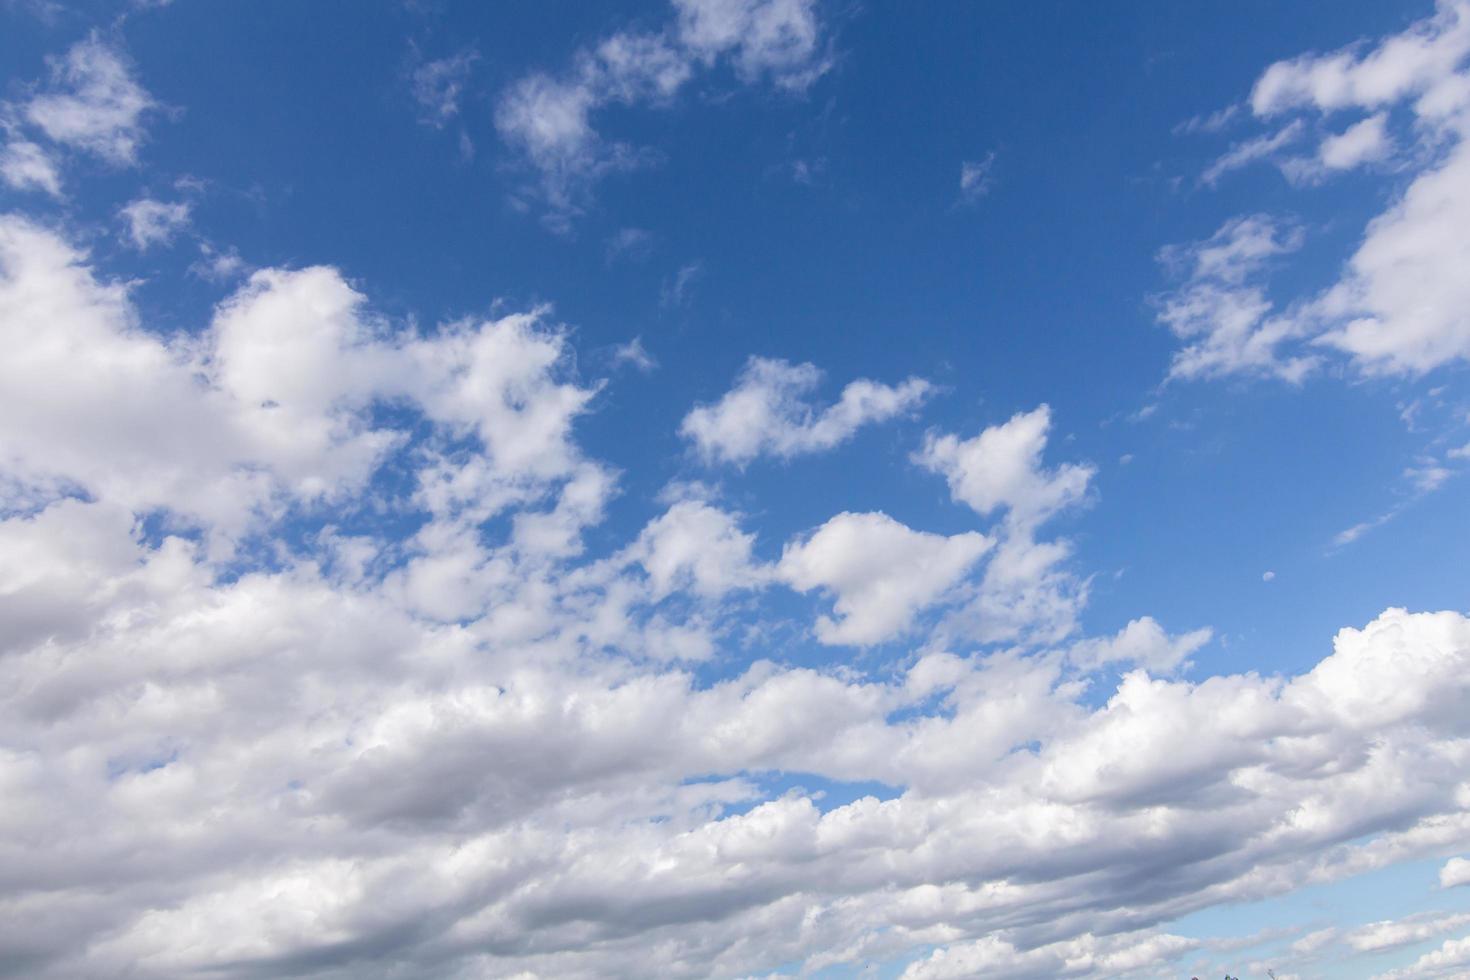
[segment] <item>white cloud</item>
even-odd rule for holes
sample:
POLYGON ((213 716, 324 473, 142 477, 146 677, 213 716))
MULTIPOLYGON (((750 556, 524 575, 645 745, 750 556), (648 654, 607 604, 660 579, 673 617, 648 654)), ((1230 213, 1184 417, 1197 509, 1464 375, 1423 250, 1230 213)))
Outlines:
POLYGON ((994 167, 995 153, 992 151, 979 161, 966 161, 962 163, 959 183, 961 200, 966 203, 974 203, 989 193, 993 185, 992 171, 994 167))
POLYGON ((819 588, 833 595, 836 620, 824 616, 816 622, 816 636, 824 645, 870 645, 891 639, 908 628, 918 613, 940 601, 994 543, 977 531, 948 536, 913 530, 882 513, 842 513, 830 519, 813 533, 786 546, 777 573, 793 587, 804 592, 819 588))
POLYGON ((631 340, 616 346, 613 351, 613 360, 616 365, 628 364, 645 374, 658 368, 658 362, 642 343, 641 337, 635 337, 631 340))
POLYGON ((1296 140, 1304 130, 1301 121, 1295 121, 1274 133, 1247 140, 1237 144, 1210 165, 1202 174, 1200 179, 1203 184, 1214 186, 1226 174, 1272 156, 1278 151, 1296 140))
POLYGON ((147 198, 141 198, 131 202, 120 210, 119 215, 126 223, 132 243, 138 250, 145 250, 156 244, 168 245, 177 233, 189 225, 191 208, 187 202, 163 202, 147 198))
POLYGON ((163 506, 232 534, 292 499, 309 502, 360 487, 401 435, 369 424, 363 413, 376 400, 408 399, 447 432, 477 437, 498 482, 526 487, 570 474, 577 456, 567 441, 571 422, 594 393, 553 379, 565 351, 561 337, 538 328, 536 315, 449 325, 433 336, 384 335, 361 316, 362 299, 333 269, 262 270, 220 307, 208 333, 198 342, 165 339, 141 328, 123 287, 99 282, 84 265, 85 257, 51 232, 16 217, 0 218, 0 325, 8 354, 1 372, 16 408, 0 422, 10 475, 31 486, 78 487, 139 510, 163 506))
POLYGON ((479 56, 473 48, 467 48, 450 56, 420 63, 410 73, 410 90, 419 107, 420 121, 440 129, 458 116, 464 92, 479 56))
POLYGON ((1051 425, 1050 406, 1043 405, 1029 412, 1016 414, 1005 423, 987 428, 976 437, 964 441, 955 435, 930 433, 915 460, 922 466, 947 478, 953 499, 968 505, 983 517, 1003 507, 1014 522, 1028 525, 1040 522, 1056 512, 1081 500, 1095 471, 1092 467, 1069 463, 1048 471, 1040 461, 1051 425))
POLYGON ((1343 938, 1348 945, 1359 952, 1374 952, 1425 941, 1458 929, 1470 923, 1470 914, 1451 914, 1427 913, 1400 920, 1388 920, 1371 923, 1349 931, 1343 938))
POLYGON ((1470 884, 1470 860, 1462 857, 1455 857, 1446 862, 1439 872, 1439 883, 1442 888, 1450 888, 1470 884))
POLYGON ((54 197, 60 197, 62 193, 60 173, 55 161, 36 143, 27 140, 11 138, 0 151, 0 177, 9 186, 18 190, 34 189, 42 191, 54 197))
POLYGON ((1431 980, 1435 978, 1452 978, 1464 975, 1465 968, 1470 966, 1470 935, 1462 938, 1447 940, 1437 949, 1421 956, 1406 968, 1392 970, 1376 975, 1372 980, 1431 980))
POLYGON ((1168 672, 1176 669, 1193 653, 1209 642, 1213 634, 1209 628, 1201 628, 1182 635, 1170 636, 1153 618, 1145 616, 1131 621, 1113 637, 1087 640, 1073 646, 1067 655, 1084 668, 1095 669, 1109 663, 1131 664, 1155 672, 1168 672))
POLYGON ((682 45, 707 65, 728 54, 741 78, 749 83, 766 77, 782 88, 802 91, 830 67, 820 52, 820 28, 813 0, 673 0, 678 12, 677 36, 682 45))
POLYGON ((1077 938, 1021 950, 1011 943, 994 936, 942 948, 906 968, 899 980, 959 980, 980 976, 1002 980, 1037 980, 1066 977, 1123 977, 1140 970, 1153 969, 1203 945, 1200 941, 1161 932, 1100 937, 1089 934, 1077 938))
POLYGON ((1441 0, 1434 15, 1372 45, 1356 45, 1330 54, 1311 54, 1272 65, 1259 77, 1251 97, 1252 110, 1260 120, 1295 112, 1299 117, 1273 135, 1242 144, 1214 168, 1274 153, 1286 132, 1299 132, 1306 116, 1354 111, 1370 113, 1342 130, 1325 136, 1314 155, 1281 162, 1292 179, 1310 181, 1387 158, 1396 149, 1389 128, 1393 107, 1405 105, 1414 118, 1411 180, 1386 211, 1371 221, 1337 283, 1317 295, 1277 310, 1255 285, 1226 289, 1217 284, 1193 282, 1167 300, 1162 317, 1189 345, 1174 362, 1174 376, 1195 377, 1239 371, 1274 374, 1295 382, 1330 349, 1344 354, 1365 374, 1421 374, 1470 357, 1470 290, 1463 270, 1470 261, 1470 237, 1462 232, 1470 221, 1470 101, 1470 5, 1460 0, 1441 0), (1299 348, 1290 356, 1281 350, 1290 344, 1299 348))
POLYGON ((572 68, 560 74, 537 72, 520 79, 500 96, 495 123, 502 137, 539 175, 536 192, 548 208, 546 219, 553 229, 563 229, 582 209, 592 185, 608 173, 636 168, 652 160, 650 154, 623 142, 604 139, 593 125, 593 115, 609 105, 664 106, 699 72, 728 61, 741 81, 749 85, 765 80, 787 91, 802 92, 829 67, 820 50, 820 28, 813 0, 675 0, 677 15, 673 23, 656 33, 617 32, 575 54, 572 68))
POLYGON ((681 266, 672 278, 665 281, 660 294, 660 305, 666 309, 682 307, 688 303, 694 286, 704 274, 703 262, 695 261, 681 266))
POLYGON ((1302 325, 1290 316, 1275 315, 1259 278, 1273 258, 1296 251, 1304 240, 1300 230, 1261 214, 1230 220, 1206 240, 1186 246, 1172 246, 1159 253, 1162 263, 1185 274, 1184 282, 1175 290, 1157 297, 1158 319, 1187 345, 1173 356, 1169 378, 1188 379, 1212 377, 1234 373, 1259 373, 1298 383, 1317 366, 1318 358, 1306 353, 1284 354, 1280 349, 1302 335, 1302 325))
POLYGON ((143 138, 142 116, 156 105, 146 91, 139 86, 122 54, 94 35, 72 47, 62 58, 50 59, 51 77, 49 90, 31 99, 23 108, 25 118, 53 141, 91 152, 116 165, 133 165, 143 138))
POLYGON ((752 558, 754 536, 741 531, 734 516, 699 500, 678 501, 642 531, 629 553, 647 572, 654 598, 661 599, 678 590, 714 599, 734 589, 751 588, 762 583, 768 575, 752 558))
POLYGON ((1458 0, 1440 0, 1435 14, 1362 54, 1359 45, 1326 55, 1307 55, 1271 65, 1255 84, 1250 100, 1255 115, 1267 117, 1308 106, 1327 112, 1358 107, 1376 109, 1412 96, 1432 96, 1447 86, 1470 50, 1470 23, 1466 5, 1458 0))
POLYGON ((1462 271, 1470 260, 1470 235, 1465 234, 1470 211, 1470 143, 1461 143, 1441 165, 1420 175, 1409 187, 1400 201, 1370 224, 1362 243, 1350 260, 1342 280, 1319 299, 1310 312, 1326 326, 1320 342, 1348 353, 1364 372, 1421 374, 1450 361, 1470 359, 1470 287, 1462 271))
MULTIPOLYGON (((1025 412, 970 439, 933 435, 920 459, 946 477, 957 500, 1000 519, 993 533, 926 534, 879 514, 839 513, 765 564, 743 518, 687 486, 628 541, 606 517, 617 474, 584 455, 573 430, 598 388, 571 378, 569 342, 541 311, 421 329, 388 321, 334 268, 262 269, 217 308, 204 329, 165 337, 59 233, 10 216, 0 222, 0 392, 0 700, 0 958, 39 978, 195 973, 690 977, 877 963, 912 975, 1123 977, 1173 969, 1202 946, 1163 927, 1189 912, 1276 895, 1400 862, 1461 854, 1470 826, 1464 770, 1470 676, 1470 616, 1391 609, 1339 635, 1313 669, 1295 676, 1088 674, 1090 667, 1138 660, 1163 670, 1198 647, 1202 631, 1173 636, 1142 616, 1114 636, 1022 651, 1008 646, 1027 623, 1069 624, 1079 583, 1062 569, 1067 546, 1035 538, 1043 520, 1087 496, 1090 467, 1045 464, 1049 412, 1025 412), (788 663, 778 631, 744 609, 770 597, 832 642, 871 643, 938 617, 907 658, 815 668, 788 663), (839 804, 796 786, 830 782, 892 787, 839 804), (705 670, 741 649, 763 657, 738 673, 705 670), (227 563, 199 525, 238 531, 227 563)), ((826 444, 866 417, 839 405, 795 412, 799 445, 826 444)), ((1444 947, 1427 966, 1451 973, 1458 948, 1444 947)))
POLYGON ((917 465, 946 477, 952 498, 985 517, 1004 509, 999 544, 973 599, 946 621, 943 633, 975 642, 1023 641, 1041 643, 1058 643, 1074 631, 1077 614, 1087 598, 1087 587, 1063 567, 1071 548, 1065 541, 1037 541, 1036 529, 1053 515, 1084 500, 1095 469, 1089 465, 1071 463, 1048 469, 1041 462, 1051 425, 1050 408, 1044 404, 965 440, 951 434, 929 433, 922 449, 913 456, 917 465))
POLYGON ((1381 160, 1392 152, 1392 142, 1386 131, 1387 113, 1379 113, 1353 124, 1341 133, 1324 139, 1319 150, 1320 163, 1329 170, 1342 170, 1355 168, 1365 163, 1381 160))
POLYGON ((821 372, 811 363, 795 365, 783 360, 751 357, 736 380, 735 386, 714 404, 695 407, 685 416, 679 431, 708 460, 743 465, 764 454, 786 458, 830 449, 850 439, 864 425, 888 420, 919 406, 933 389, 924 379, 910 378, 894 387, 866 379, 854 380, 845 386, 837 402, 819 410, 805 399, 821 381, 821 372))

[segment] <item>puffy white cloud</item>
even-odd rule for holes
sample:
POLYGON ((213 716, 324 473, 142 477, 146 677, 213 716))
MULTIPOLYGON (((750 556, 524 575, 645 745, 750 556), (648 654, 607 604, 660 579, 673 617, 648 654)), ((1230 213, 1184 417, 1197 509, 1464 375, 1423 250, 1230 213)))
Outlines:
POLYGON ((61 492, 73 487, 140 511, 162 508, 233 535, 290 500, 313 501, 361 486, 401 434, 373 425, 366 411, 377 401, 405 400, 450 434, 477 438, 497 486, 522 488, 568 476, 577 460, 568 429, 594 392, 555 379, 565 353, 562 338, 537 326, 538 315, 519 315, 479 324, 451 324, 432 337, 386 332, 361 318, 362 298, 333 269, 262 270, 221 306, 208 332, 198 340, 160 337, 142 328, 122 286, 99 282, 84 263, 85 257, 56 234, 20 218, 0 217, 0 329, 8 354, 0 371, 13 406, 0 421, 4 465, 17 485, 61 492))
POLYGON ((187 202, 163 202, 148 198, 140 198, 124 206, 118 213, 125 222, 133 245, 140 250, 145 250, 156 244, 169 244, 178 232, 188 226, 191 208, 187 202))
POLYGON ((1470 935, 1462 938, 1446 940, 1438 949, 1422 955, 1406 968, 1392 970, 1376 975, 1372 980, 1431 980, 1435 978, 1450 978, 1463 975, 1465 968, 1470 966, 1470 935))
POLYGON ((23 106, 24 117, 53 141, 93 153, 116 165, 134 164, 143 137, 142 116, 156 105, 147 92, 138 84, 122 54, 95 35, 74 45, 63 57, 50 59, 50 89, 34 97, 23 106))
POLYGON ((1362 628, 1341 630, 1324 660, 1296 677, 1225 674, 1194 682, 1133 668, 1114 684, 1090 667, 1133 660, 1164 670, 1203 639, 1140 619, 1105 639, 997 650, 1038 622, 1065 623, 1080 584, 1063 569, 1066 544, 1036 539, 1042 520, 1086 495, 1088 467, 1044 464, 1048 412, 1026 412, 969 440, 935 435, 921 457, 977 512, 1006 512, 994 534, 917 532, 879 514, 839 514, 765 565, 739 517, 688 488, 624 542, 605 518, 617 474, 581 452, 573 427, 597 389, 570 379, 568 341, 540 312, 412 330, 373 315, 362 293, 331 268, 263 269, 221 304, 202 333, 164 337, 55 230, 0 218, 0 479, 0 863, 0 959, 35 977, 167 976, 225 970, 258 976, 689 976, 911 962, 910 975, 1119 976, 1171 968, 1198 946, 1163 929, 1190 911, 1269 896, 1402 861, 1464 853, 1470 800, 1470 617, 1389 609, 1362 628), (764 601, 830 611, 818 638, 863 644, 896 634, 954 598, 912 658, 814 668, 786 663, 776 627, 737 608, 764 601), (225 565, 192 525, 257 530, 225 565), (884 784, 891 791, 832 805, 826 783, 884 784), (735 642, 769 659, 714 672, 735 642), (813 592, 811 600, 759 586, 774 580, 813 592))
POLYGON ((698 73, 726 60, 746 84, 767 80, 784 90, 801 92, 825 72, 829 64, 822 54, 815 0, 677 0, 675 21, 657 33, 617 32, 577 53, 570 69, 557 75, 538 71, 517 81, 500 96, 495 121, 502 138, 522 155, 540 177, 537 192, 548 206, 547 223, 562 230, 581 208, 591 185, 607 173, 634 168, 649 161, 649 155, 623 142, 605 140, 593 125, 593 114, 610 105, 665 105, 698 73))
POLYGON ((868 645, 889 640, 907 628, 917 613, 939 601, 992 546, 992 540, 975 531, 948 536, 913 530, 882 513, 843 513, 835 516, 807 537, 786 545, 777 573, 794 588, 804 591, 821 589, 834 595, 837 620, 824 616, 816 622, 816 637, 825 644, 868 645))
POLYGON ((34 189, 42 191, 54 197, 60 197, 62 192, 60 172, 56 162, 37 144, 28 140, 11 138, 0 150, 0 177, 9 186, 18 190, 34 189))
POLYGON ((1387 113, 1379 113, 1353 124, 1341 133, 1324 139, 1319 150, 1319 158, 1322 166, 1330 170, 1350 169, 1366 163, 1381 160, 1392 151, 1392 141, 1386 132, 1387 113))
POLYGON ((1455 857, 1446 862, 1439 872, 1439 885, 1445 889, 1470 884, 1470 860, 1462 857, 1455 857))
POLYGON ((1094 471, 1090 466, 1069 463, 1049 471, 1040 464, 1051 423, 1050 406, 1042 405, 1032 411, 1017 414, 1003 424, 989 427, 975 437, 964 441, 955 435, 931 433, 915 459, 920 465, 946 477, 954 500, 964 503, 984 517, 1003 507, 1015 523, 1033 524, 1082 499, 1094 471))
MULTIPOLYGON (((1470 217, 1470 82, 1470 5, 1460 0, 1441 0, 1435 13, 1398 34, 1328 54, 1312 54, 1271 65, 1255 83, 1250 106, 1260 119, 1300 114, 1276 134, 1244 143, 1214 165, 1212 176, 1242 162, 1275 154, 1287 135, 1301 133, 1305 117, 1355 111, 1369 114, 1322 139, 1314 155, 1280 161, 1289 178, 1306 182, 1387 158, 1395 149, 1390 126, 1395 108, 1404 104, 1412 116, 1409 181, 1387 210, 1370 222, 1338 281, 1317 295, 1277 308, 1252 281, 1221 283, 1200 272, 1163 301, 1161 319, 1189 345, 1176 356, 1171 376, 1198 377, 1235 372, 1263 373, 1297 381, 1331 349, 1347 355, 1358 369, 1369 374, 1421 374, 1470 356, 1470 295, 1463 270, 1470 259, 1470 238, 1464 232, 1470 217)), ((1227 224, 1217 236, 1237 234, 1249 223, 1272 222, 1259 216, 1227 224)))
POLYGON ((1114 636, 1084 641, 1072 647, 1068 655, 1073 661, 1087 668, 1096 668, 1109 663, 1133 664, 1155 672, 1167 672, 1176 668, 1193 653, 1209 642, 1213 634, 1209 628, 1201 628, 1179 636, 1171 636, 1151 617, 1146 616, 1131 621, 1114 636))
POLYGON ((1088 589, 1063 566, 1071 547, 1064 541, 1037 541, 1037 528, 1053 515, 1084 500, 1095 469, 1091 465, 1070 463, 1049 469, 1041 462, 1051 425, 1050 408, 1044 404, 964 440, 953 434, 930 433, 913 461, 946 478, 952 498, 984 516, 1005 510, 998 546, 973 599, 946 620, 943 634, 977 642, 1019 641, 1055 644, 1072 633, 1088 589))
POLYGON ((830 449, 850 439, 862 425, 888 420, 919 405, 932 391, 932 385, 920 378, 910 378, 894 387, 867 379, 858 379, 845 386, 837 402, 819 410, 806 400, 822 379, 821 371, 810 363, 795 365, 783 360, 752 357, 739 375, 733 388, 714 404, 695 407, 684 419, 679 430, 707 460, 743 465, 764 454, 785 458, 830 449))
POLYGON ((1470 143, 1462 142, 1443 163, 1416 178, 1400 200, 1370 224, 1362 244, 1350 259, 1344 277, 1321 297, 1309 313, 1326 326, 1321 342, 1349 353, 1362 369, 1371 373, 1423 373, 1450 361, 1470 359, 1470 288, 1462 272, 1470 258, 1470 235, 1465 234, 1470 213, 1470 143))
POLYGON ((683 500, 675 503, 662 515, 646 526, 631 549, 629 557, 639 563, 648 574, 653 595, 658 600, 678 590, 713 598, 735 589, 748 588, 761 584, 768 574, 754 561, 752 554, 754 536, 741 531, 734 516, 700 500, 683 500))
MULTIPOLYGON (((387 588, 330 585, 308 563, 216 582, 182 541, 147 547, 105 505, 72 501, 1 523, 0 580, 10 601, 5 621, 33 624, 0 656, 6 876, 7 951, 25 950, 34 975, 170 974, 228 964, 270 974, 361 970, 360 957, 407 974, 459 970, 587 976, 748 972, 795 960, 879 960, 938 945, 909 975, 1119 976, 1170 962, 1195 946, 1146 926, 1213 903, 1271 893, 1439 847, 1463 833, 1462 720, 1443 708, 1464 695, 1470 619, 1390 611, 1364 631, 1347 631, 1317 670, 1289 681, 1242 675, 1193 684, 1129 675, 1104 707, 1084 708, 1050 662, 930 654, 890 683, 762 664, 731 680, 701 686, 680 672, 584 654, 558 640, 527 642, 519 626, 490 615, 443 627, 406 615, 387 588), (770 800, 736 774, 774 768, 911 787, 895 800, 863 799, 823 812, 801 794, 770 800), (1365 714, 1345 688, 1404 691, 1398 705, 1365 714), (104 893, 60 887, 107 879, 104 893)), ((547 582, 509 575, 506 606, 529 611, 547 582)), ((562 605, 554 621, 601 613, 562 605)))
POLYGON ((1441 0, 1435 14, 1361 54, 1360 45, 1325 55, 1312 54, 1270 65, 1255 84, 1250 99, 1252 109, 1258 116, 1270 116, 1307 106, 1327 112, 1357 107, 1376 109, 1415 95, 1424 98, 1449 85, 1470 49, 1470 9, 1460 0, 1441 0))

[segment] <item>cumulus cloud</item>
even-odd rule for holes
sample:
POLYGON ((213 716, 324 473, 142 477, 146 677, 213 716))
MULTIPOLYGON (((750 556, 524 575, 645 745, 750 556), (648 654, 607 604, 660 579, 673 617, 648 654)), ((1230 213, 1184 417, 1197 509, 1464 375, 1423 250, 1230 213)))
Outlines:
POLYGON ((994 543, 977 531, 948 536, 913 530, 882 513, 841 513, 809 535, 787 546, 777 569, 783 580, 801 591, 820 589, 832 595, 837 619, 824 616, 816 621, 816 635, 823 644, 868 645, 889 640, 908 628, 917 613, 939 601, 994 543))
POLYGON ((1087 596, 1086 584, 1077 580, 1063 565, 1071 550, 1064 540, 1037 541, 1037 529, 1052 516, 1083 501, 1095 470, 1091 465, 1071 463, 1048 469, 1042 461, 1051 425, 1050 407, 1043 405, 1031 411, 1019 413, 967 440, 952 434, 929 433, 921 450, 912 457, 917 464, 946 478, 952 498, 983 517, 1003 510, 998 545, 974 599, 947 621, 947 632, 982 642, 1016 641, 1058 642, 1073 632, 1076 616, 1087 596))
POLYGON ((115 165, 132 165, 145 135, 142 124, 143 116, 156 105, 136 80, 123 54, 94 35, 74 45, 65 55, 50 60, 50 86, 23 106, 23 116, 54 142, 90 152, 115 165))
POLYGON ((604 138, 594 124, 594 116, 609 105, 658 106, 670 104, 679 91, 699 73, 727 63, 743 84, 767 82, 785 91, 802 92, 827 70, 815 0, 675 0, 675 20, 659 32, 617 32, 575 54, 572 67, 559 73, 535 72, 515 82, 499 97, 495 123, 502 138, 538 175, 535 192, 547 209, 547 221, 560 230, 583 208, 591 186, 608 173, 635 168, 651 161, 651 154, 627 143, 604 138))
POLYGON ((1146 616, 1131 621, 1114 636, 1088 640, 1074 646, 1069 653, 1072 660, 1085 667, 1095 669, 1109 663, 1131 664, 1157 672, 1168 672, 1177 668, 1193 653, 1209 642, 1214 633, 1208 628, 1201 628, 1179 636, 1171 636, 1151 617, 1146 616))
POLYGON ((1341 630, 1326 658, 1299 676, 1219 675, 1193 683, 1168 673, 1206 634, 1171 635, 1145 617, 1110 637, 1036 650, 935 639, 994 582, 1038 582, 1066 551, 1033 536, 1039 522, 1081 499, 1090 470, 1044 463, 1047 412, 1026 412, 971 439, 933 437, 926 456, 962 503, 999 518, 995 532, 925 533, 877 513, 840 513, 766 562, 743 517, 689 486, 619 547, 586 549, 580 538, 605 524, 617 474, 580 450, 573 429, 597 390, 570 379, 566 338, 536 312, 418 329, 389 323, 333 268, 262 269, 222 302, 203 331, 164 337, 58 232, 10 217, 0 223, 0 323, 6 331, 0 449, 0 781, 7 799, 0 838, 0 956, 38 978, 231 970, 251 975, 418 975, 695 976, 887 962, 915 977, 957 975, 1116 977, 1160 968, 1199 948, 1162 927, 1192 910, 1258 898, 1404 860, 1456 853, 1469 831, 1463 775, 1470 617, 1389 609, 1362 628, 1341 630), (741 608, 786 587, 826 642, 870 644, 941 617, 912 657, 876 669, 794 666, 741 608), (890 787, 834 806, 816 790, 770 791, 773 773, 823 783, 890 787), (770 655, 737 672, 701 673, 737 643, 759 643, 770 655), (223 556, 200 527, 234 528, 240 546, 223 556))
POLYGON ((1040 462, 1051 423, 1049 406, 1043 405, 1028 413, 1018 413, 1006 422, 989 428, 970 440, 961 440, 958 436, 931 433, 915 459, 922 466, 946 477, 954 500, 965 503, 982 516, 1004 507, 1015 522, 1032 524, 1081 499, 1094 472, 1093 468, 1070 463, 1049 471, 1040 462))
POLYGON ((156 244, 168 244, 178 232, 187 226, 190 220, 191 206, 186 202, 163 202, 148 198, 141 198, 129 203, 120 210, 119 215, 124 221, 133 246, 140 250, 145 250, 156 244))
POLYGON ((0 421, 7 471, 18 485, 33 488, 75 488, 142 511, 162 507, 232 535, 285 505, 326 499, 363 484, 401 434, 372 424, 365 413, 376 401, 406 399, 449 434, 477 437, 503 490, 568 475, 577 457, 568 440, 570 424, 594 392, 553 380, 565 350, 559 335, 538 328, 538 314, 447 326, 434 336, 382 332, 362 314, 363 299, 333 269, 262 270, 221 306, 202 342, 164 338, 141 327, 123 286, 100 281, 86 265, 84 254, 51 231, 16 217, 0 218, 0 325, 8 355, 1 370, 15 408, 0 421))
POLYGON ((1462 857, 1455 857, 1446 862, 1439 872, 1439 885, 1445 889, 1470 884, 1470 860, 1462 857))
MULTIPOLYGON (((1257 81, 1249 99, 1254 115, 1265 122, 1296 115, 1276 132, 1236 146, 1206 173, 1209 180, 1250 160, 1269 157, 1304 133, 1309 121, 1327 125, 1348 114, 1359 117, 1322 135, 1315 153, 1278 160, 1289 178, 1309 182, 1386 159, 1397 150, 1391 125, 1394 111, 1406 111, 1414 123, 1402 132, 1410 140, 1411 178, 1385 211, 1370 222, 1335 285, 1283 308, 1269 302, 1257 284, 1229 285, 1195 280, 1165 300, 1162 319, 1189 344, 1174 361, 1174 376, 1197 377, 1234 372, 1272 374, 1294 382, 1331 351, 1344 355, 1364 374, 1419 375, 1470 356, 1470 296, 1463 271, 1470 259, 1470 237, 1462 233, 1470 218, 1470 100, 1470 5, 1460 0, 1441 0, 1434 14, 1387 38, 1325 54, 1310 54, 1271 65, 1257 81)), ((1256 215, 1224 226, 1217 237, 1239 231, 1243 222, 1281 224, 1256 215)))
POLYGON ((689 412, 681 423, 680 432, 706 460, 745 465, 762 454, 785 458, 830 449, 850 439, 862 426, 891 419, 918 406, 933 390, 928 381, 912 377, 894 387, 863 378, 846 384, 837 402, 819 410, 806 399, 823 378, 820 370, 810 363, 792 364, 784 360, 752 357, 741 371, 733 388, 714 404, 698 406, 689 412))

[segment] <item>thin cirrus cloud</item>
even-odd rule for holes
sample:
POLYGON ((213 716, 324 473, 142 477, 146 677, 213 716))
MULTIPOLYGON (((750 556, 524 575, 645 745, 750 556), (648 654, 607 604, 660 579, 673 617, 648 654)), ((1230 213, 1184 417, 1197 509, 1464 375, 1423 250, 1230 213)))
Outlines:
POLYGON ((448 57, 418 62, 409 73, 410 91, 418 107, 420 122, 436 128, 442 128, 459 116, 463 99, 476 65, 481 58, 474 48, 465 48, 448 57))

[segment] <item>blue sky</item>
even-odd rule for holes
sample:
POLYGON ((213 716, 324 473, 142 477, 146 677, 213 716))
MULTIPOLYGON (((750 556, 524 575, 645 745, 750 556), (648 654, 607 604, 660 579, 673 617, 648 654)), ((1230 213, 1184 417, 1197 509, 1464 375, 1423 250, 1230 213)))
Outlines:
POLYGON ((0 21, 0 783, 11 798, 0 878, 0 973, 21 976, 527 976, 1264 977, 1455 977, 1470 968, 1470 793, 1465 471, 1470 468, 1470 4, 1434 3, 847 4, 822 0, 690 0, 621 4, 7 2, 0 21))

